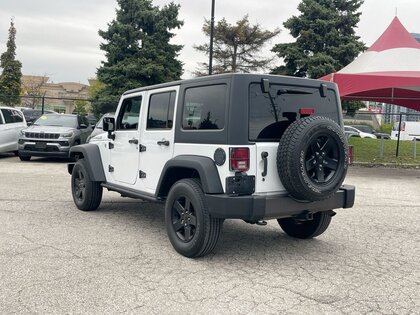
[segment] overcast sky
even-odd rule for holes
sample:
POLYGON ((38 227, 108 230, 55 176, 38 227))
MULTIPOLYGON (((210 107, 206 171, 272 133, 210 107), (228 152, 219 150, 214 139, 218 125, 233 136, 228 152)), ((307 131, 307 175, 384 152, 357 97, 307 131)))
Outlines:
MULTIPOLYGON (((99 48, 101 40, 98 34, 99 29, 106 30, 109 22, 115 18, 116 0, 0 0, 0 52, 4 52, 11 17, 14 17, 17 31, 17 58, 23 63, 23 74, 42 75, 47 74, 53 82, 63 82, 70 81, 86 83, 88 78, 95 77, 96 70, 105 56, 99 48)), ((297 6, 301 0, 216 0, 216 21, 224 17, 233 24, 247 14, 251 23, 260 23, 263 28, 272 30, 278 26, 282 31, 262 53, 270 56, 269 48, 276 43, 293 41, 282 23, 293 15, 298 15, 297 6)), ((409 32, 420 33, 420 0, 366 0, 361 9, 362 13, 361 20, 356 31, 363 41, 369 46, 377 39, 391 22, 397 10, 398 17, 409 32)), ((184 64, 184 78, 189 78, 199 62, 207 61, 207 57, 195 51, 192 46, 207 41, 201 30, 205 18, 210 17, 211 0, 173 0, 181 5, 179 18, 184 21, 184 26, 178 30, 173 42, 184 46, 179 58, 184 64)), ((154 4, 159 6, 172 2, 168 0, 154 0, 154 4)))

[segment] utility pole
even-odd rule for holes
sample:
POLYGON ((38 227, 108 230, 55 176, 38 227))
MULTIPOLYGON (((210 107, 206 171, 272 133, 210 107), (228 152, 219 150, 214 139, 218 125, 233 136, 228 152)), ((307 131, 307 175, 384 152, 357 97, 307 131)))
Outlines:
POLYGON ((42 105, 41 112, 42 116, 44 114, 45 102, 45 97, 46 93, 45 91, 42 97, 42 105))
POLYGON ((213 46, 214 28, 214 18, 215 4, 215 0, 212 0, 211 15, 210 35, 210 39, 209 56, 209 75, 212 75, 212 68, 213 50, 213 46))
POLYGON ((400 113, 399 116, 400 116, 399 119, 398 136, 397 140, 396 157, 398 157, 399 153, 400 136, 401 129, 402 119, 402 113, 400 113))

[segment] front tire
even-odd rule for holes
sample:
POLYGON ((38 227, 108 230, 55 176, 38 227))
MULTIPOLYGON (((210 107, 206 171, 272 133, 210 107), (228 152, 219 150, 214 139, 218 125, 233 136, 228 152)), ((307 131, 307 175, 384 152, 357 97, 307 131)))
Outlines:
POLYGON ((95 182, 90 179, 89 175, 85 166, 83 160, 79 160, 75 165, 72 172, 71 182, 72 194, 74 202, 78 209, 85 211, 89 211, 96 210, 99 206, 101 202, 102 197, 103 189, 100 182, 95 182))
POLYGON ((217 244, 222 228, 223 220, 211 217, 208 211, 205 200, 203 191, 200 184, 196 180, 190 179, 182 179, 174 184, 169 192, 165 207, 165 220, 167 232, 170 241, 175 250, 182 255, 190 258, 203 256, 211 252, 217 244))
POLYGON ((31 157, 31 156, 22 155, 18 154, 20 160, 23 161, 30 161, 31 157))
POLYGON ((316 237, 320 235, 325 232, 329 225, 331 221, 331 213, 325 212, 319 212, 314 214, 312 220, 308 220, 304 221, 291 218, 287 218, 277 219, 280 226, 287 235, 297 238, 302 239, 306 239, 316 237))

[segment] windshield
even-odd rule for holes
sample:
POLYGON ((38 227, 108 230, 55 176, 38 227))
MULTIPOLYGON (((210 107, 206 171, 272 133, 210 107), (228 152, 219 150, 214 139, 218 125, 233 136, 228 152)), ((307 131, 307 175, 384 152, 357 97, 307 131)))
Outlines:
POLYGON ((77 120, 77 116, 73 116, 63 115, 58 114, 56 115, 44 115, 39 118, 35 121, 34 125, 45 126, 61 126, 66 127, 77 128, 78 125, 77 120))

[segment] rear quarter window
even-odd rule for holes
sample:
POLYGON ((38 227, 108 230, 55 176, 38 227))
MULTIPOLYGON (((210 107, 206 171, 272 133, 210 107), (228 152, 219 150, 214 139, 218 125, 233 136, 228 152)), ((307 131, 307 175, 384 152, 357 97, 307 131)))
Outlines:
POLYGON ((195 87, 189 88, 185 90, 185 94, 184 101, 182 119, 182 128, 185 130, 220 130, 224 128, 225 124, 225 117, 227 97, 227 86, 223 84, 214 85, 195 87))

